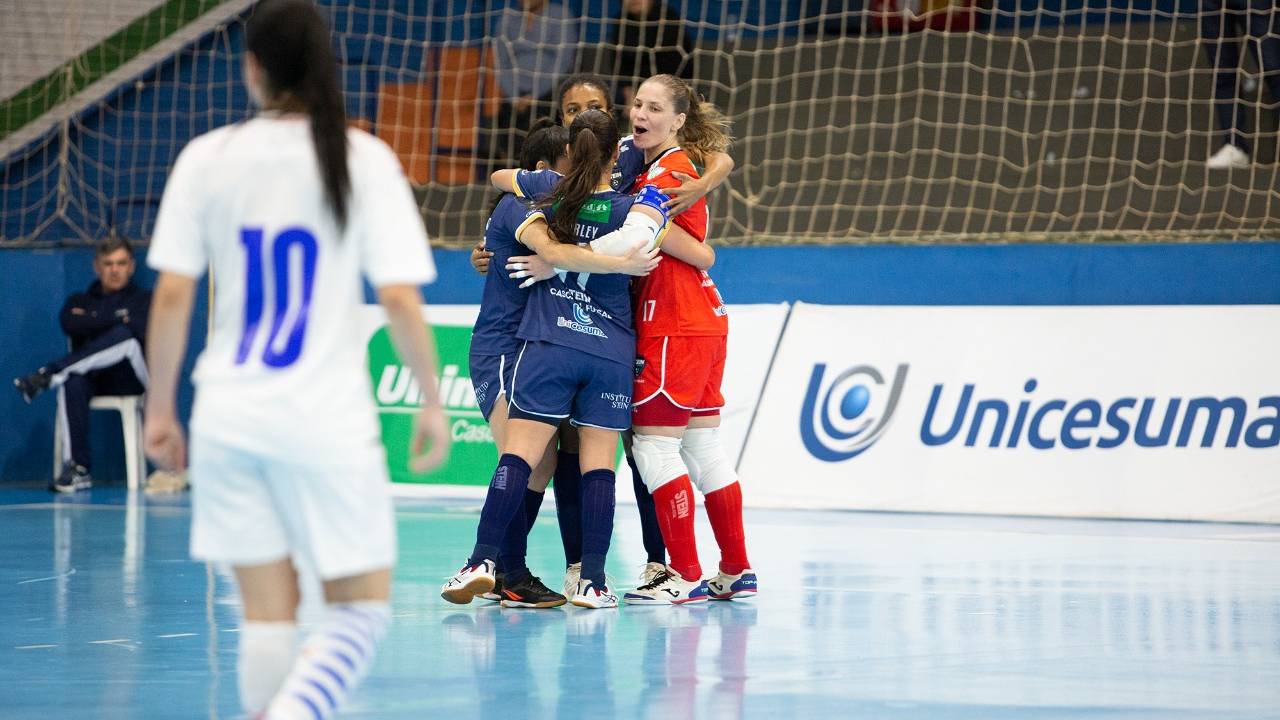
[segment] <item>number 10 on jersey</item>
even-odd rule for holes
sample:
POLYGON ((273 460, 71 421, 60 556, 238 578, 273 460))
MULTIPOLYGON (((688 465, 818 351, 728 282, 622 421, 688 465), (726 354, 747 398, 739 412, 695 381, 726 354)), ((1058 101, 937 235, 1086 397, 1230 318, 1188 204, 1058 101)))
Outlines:
POLYGON ((241 232, 241 245, 246 254, 246 267, 243 329, 235 361, 237 365, 244 364, 249 356, 264 315, 264 273, 270 272, 274 280, 274 293, 269 334, 262 351, 262 362, 269 367, 284 368, 297 361, 301 353, 314 285, 318 248, 315 237, 305 229, 297 227, 288 228, 277 234, 271 244, 270 256, 264 257, 264 232, 262 228, 245 227, 241 232), (296 299, 296 308, 291 307, 291 287, 299 274, 300 297, 296 299), (294 252, 301 254, 301 263, 289 262, 294 252), (286 332, 283 347, 279 347, 282 332, 286 332), (285 330, 286 320, 291 320, 289 328, 285 330), (298 273, 292 272, 296 265, 298 273))

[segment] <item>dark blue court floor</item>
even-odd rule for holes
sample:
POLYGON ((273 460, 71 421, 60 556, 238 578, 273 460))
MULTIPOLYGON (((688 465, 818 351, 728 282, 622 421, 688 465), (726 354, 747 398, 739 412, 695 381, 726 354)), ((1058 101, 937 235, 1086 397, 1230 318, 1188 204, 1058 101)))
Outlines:
MULTIPOLYGON (((438 587, 470 550, 478 508, 476 503, 403 501, 397 506, 402 555, 396 576, 393 629, 371 676, 344 717, 361 718, 771 718, 1091 719, 1280 718, 1280 527, 785 511, 747 511, 748 545, 763 591, 755 600, 678 608, 507 610, 488 605, 452 606, 439 599, 438 587)), ((122 490, 96 489, 78 498, 55 498, 41 491, 0 490, 0 718, 235 718, 236 598, 229 576, 187 558, 188 500, 129 498, 122 490)), ((634 507, 620 506, 609 571, 620 589, 633 583, 642 559, 634 507)), ((552 507, 533 529, 531 566, 556 588, 562 563, 552 507)), ((708 526, 699 526, 704 567, 710 572, 717 558, 708 526)))

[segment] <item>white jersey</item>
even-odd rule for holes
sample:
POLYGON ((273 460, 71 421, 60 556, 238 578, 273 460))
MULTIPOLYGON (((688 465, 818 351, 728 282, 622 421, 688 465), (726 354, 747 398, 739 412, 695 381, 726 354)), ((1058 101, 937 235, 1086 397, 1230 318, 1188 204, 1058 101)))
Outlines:
POLYGON ((383 142, 359 130, 348 131, 348 160, 352 186, 345 229, 340 231, 326 200, 308 120, 303 117, 262 117, 215 130, 191 141, 179 155, 165 189, 147 261, 153 269, 197 278, 212 264, 214 288, 213 328, 193 375, 198 390, 191 425, 192 434, 269 458, 335 462, 379 444, 379 430, 357 312, 363 301, 362 274, 374 286, 429 283, 436 275, 423 223, 397 157, 383 142))

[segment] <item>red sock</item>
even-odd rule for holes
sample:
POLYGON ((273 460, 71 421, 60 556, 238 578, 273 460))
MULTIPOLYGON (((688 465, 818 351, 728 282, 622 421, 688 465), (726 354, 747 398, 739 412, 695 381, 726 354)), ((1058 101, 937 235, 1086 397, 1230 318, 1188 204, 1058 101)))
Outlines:
POLYGON ((739 482, 735 482, 728 486, 705 495, 705 505, 714 534, 721 551, 720 571, 731 575, 735 575, 750 567, 745 548, 745 539, 742 515, 742 495, 739 482))
POLYGON ((701 569, 697 554, 694 524, 694 494, 688 475, 684 475, 659 487, 653 494, 659 524, 670 558, 670 565, 684 580, 696 582, 701 579, 701 569))

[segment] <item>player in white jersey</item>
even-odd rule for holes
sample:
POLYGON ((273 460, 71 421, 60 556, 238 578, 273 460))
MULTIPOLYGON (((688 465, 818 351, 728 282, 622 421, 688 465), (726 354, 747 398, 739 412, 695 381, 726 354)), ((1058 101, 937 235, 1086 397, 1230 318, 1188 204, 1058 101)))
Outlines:
POLYGON ((397 546, 386 470, 357 314, 363 301, 362 274, 376 289, 399 353, 421 384, 425 402, 414 431, 414 467, 422 471, 443 463, 448 446, 447 428, 437 397, 434 347, 421 316, 419 285, 434 279, 435 271, 422 221, 399 163, 387 145, 365 133, 347 129, 327 25, 312 3, 305 0, 266 0, 258 5, 246 28, 245 78, 254 100, 265 109, 258 117, 196 137, 180 154, 167 183, 147 261, 160 272, 154 296, 148 358, 152 374, 145 424, 147 454, 161 467, 180 468, 186 464, 186 444, 173 401, 197 281, 210 263, 217 283, 211 335, 194 374, 198 392, 191 422, 192 556, 233 566, 243 602, 239 660, 240 699, 250 717, 327 718, 337 711, 369 669, 389 618, 390 577, 397 546), (322 581, 327 609, 324 621, 297 649, 298 565, 312 568, 322 581))

